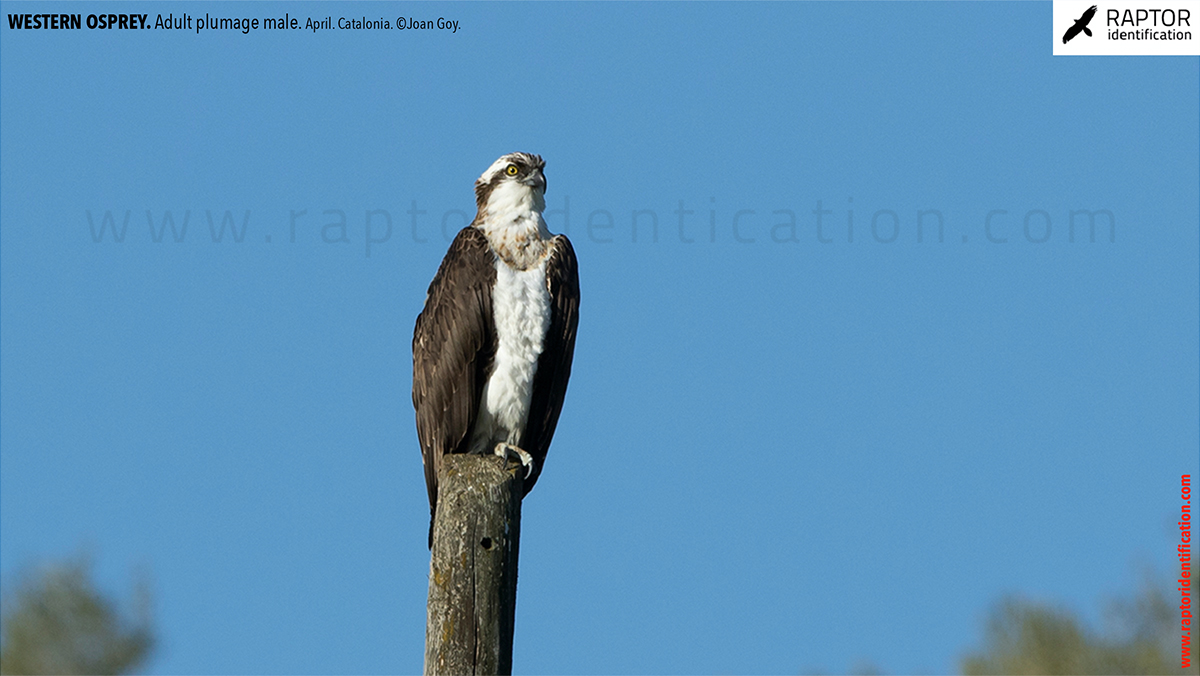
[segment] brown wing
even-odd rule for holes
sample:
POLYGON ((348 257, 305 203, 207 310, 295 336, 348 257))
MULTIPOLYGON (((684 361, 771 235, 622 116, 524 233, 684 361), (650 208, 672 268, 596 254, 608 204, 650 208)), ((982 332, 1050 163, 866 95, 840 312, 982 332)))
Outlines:
POLYGON ((564 234, 553 237, 553 249, 546 267, 546 279, 551 298, 552 316, 534 378, 528 421, 520 446, 534 457, 534 469, 524 484, 525 493, 529 492, 539 477, 554 433, 565 396, 571 368, 578 321, 579 287, 576 257, 572 245, 564 234))
POLYGON ((466 452, 470 433, 477 417, 482 389, 493 366, 496 338, 492 329, 491 295, 495 280, 494 256, 483 233, 469 225, 460 231, 451 245, 430 286, 424 308, 417 319, 413 339, 413 401, 431 512, 436 508, 438 475, 443 454, 466 452))

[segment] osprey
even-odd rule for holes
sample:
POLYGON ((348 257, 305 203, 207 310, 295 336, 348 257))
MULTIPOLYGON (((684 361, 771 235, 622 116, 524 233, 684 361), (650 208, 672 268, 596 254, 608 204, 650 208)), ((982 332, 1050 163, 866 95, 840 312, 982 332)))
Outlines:
POLYGON ((566 236, 549 233, 544 217, 546 182, 542 157, 519 152, 501 156, 475 182, 477 217, 455 237, 429 288, 423 310, 417 318, 413 340, 413 401, 431 511, 430 544, 437 501, 437 484, 443 456, 450 453, 494 454, 519 459, 526 470, 524 489, 526 495, 537 481, 558 420, 570 373, 578 319, 579 291, 576 256, 566 236))

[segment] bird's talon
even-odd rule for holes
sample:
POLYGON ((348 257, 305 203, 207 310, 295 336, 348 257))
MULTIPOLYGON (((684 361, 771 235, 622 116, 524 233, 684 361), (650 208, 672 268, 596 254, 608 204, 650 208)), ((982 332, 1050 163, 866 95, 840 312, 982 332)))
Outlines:
POLYGON ((525 477, 527 479, 531 476, 534 463, 532 456, 527 452, 513 445, 505 443, 497 443, 494 449, 494 454, 506 459, 517 459, 526 470, 525 477))

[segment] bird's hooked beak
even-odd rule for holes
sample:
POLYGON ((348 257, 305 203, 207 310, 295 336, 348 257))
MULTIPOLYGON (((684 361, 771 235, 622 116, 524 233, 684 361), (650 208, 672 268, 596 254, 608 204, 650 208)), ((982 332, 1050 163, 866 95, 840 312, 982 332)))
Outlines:
POLYGON ((522 183, 535 189, 539 189, 544 194, 547 187, 547 182, 542 169, 538 169, 522 180, 522 183))

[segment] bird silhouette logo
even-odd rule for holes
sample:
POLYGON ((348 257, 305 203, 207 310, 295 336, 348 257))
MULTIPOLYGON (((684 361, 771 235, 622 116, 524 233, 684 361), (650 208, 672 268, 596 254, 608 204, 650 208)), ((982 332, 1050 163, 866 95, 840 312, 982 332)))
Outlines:
POLYGON ((1087 26, 1093 18, 1097 11, 1097 6, 1093 5, 1086 10, 1082 15, 1066 32, 1062 38, 1062 42, 1065 44, 1082 32, 1091 38, 1092 32, 1087 26))

